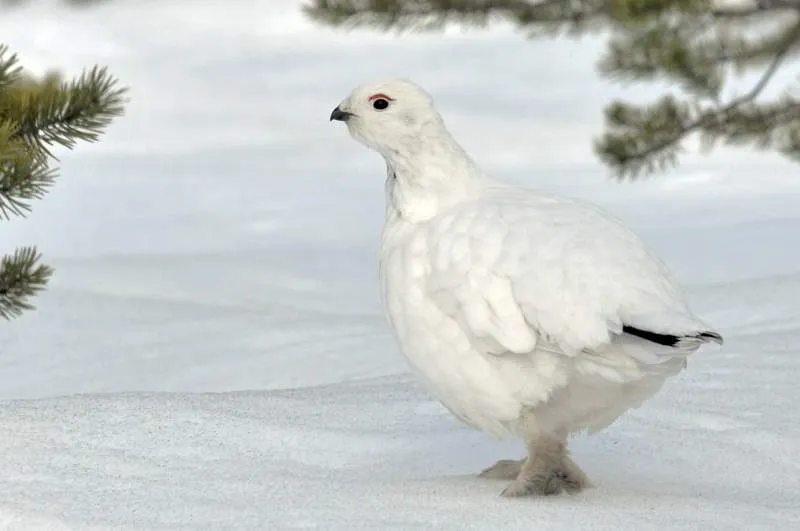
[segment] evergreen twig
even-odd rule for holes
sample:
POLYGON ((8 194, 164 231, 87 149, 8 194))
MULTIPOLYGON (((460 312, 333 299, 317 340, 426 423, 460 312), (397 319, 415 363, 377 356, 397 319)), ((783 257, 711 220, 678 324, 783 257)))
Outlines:
POLYGON ((18 249, 11 255, 4 256, 0 261, 0 317, 7 320, 20 315, 23 311, 33 309, 30 299, 45 287, 52 273, 52 269, 48 265, 39 264, 40 256, 34 247, 24 247, 18 249))
MULTIPOLYGON (((116 79, 109 75, 105 67, 94 67, 85 71, 74 81, 62 82, 59 75, 51 73, 38 79, 24 73, 19 66, 17 56, 9 54, 6 46, 0 44, 0 220, 26 215, 30 210, 31 201, 42 198, 54 183, 58 170, 52 165, 57 159, 50 149, 56 145, 71 149, 80 141, 94 142, 113 119, 123 113, 127 88, 119 87, 116 79)), ((52 273, 51 267, 39 263, 40 255, 35 247, 24 247, 0 259, 0 318, 10 319, 33 307, 29 299, 43 289, 52 273)))

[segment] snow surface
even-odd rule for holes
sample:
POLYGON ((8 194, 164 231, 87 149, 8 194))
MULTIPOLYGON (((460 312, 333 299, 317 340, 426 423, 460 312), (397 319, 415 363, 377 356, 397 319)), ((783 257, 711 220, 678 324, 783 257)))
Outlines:
POLYGON ((0 249, 35 242, 58 271, 49 290, 37 298, 38 309, 0 328, 0 529, 594 529, 800 529, 800 385, 800 180, 797 167, 768 154, 722 151, 710 158, 687 157, 677 171, 635 184, 612 184, 591 153, 591 138, 598 131, 601 106, 615 91, 595 78, 596 43, 526 42, 508 31, 403 38, 315 29, 302 21, 293 2, 241 2, 241 13, 220 4, 170 1, 65 12, 45 2, 0 18, 2 38, 32 66, 108 64, 134 88, 129 114, 114 126, 103 142, 63 156, 62 179, 29 217, 0 226, 0 249), (485 168, 499 176, 594 201, 624 218, 663 256, 687 288, 695 310, 724 333, 726 345, 704 349, 690 359, 689 368, 653 399, 600 434, 573 440, 573 453, 597 487, 576 497, 502 500, 503 483, 474 478, 497 459, 522 456, 518 442, 493 440, 459 424, 412 380, 380 314, 375 260, 383 207, 383 163, 326 121, 331 108, 358 82, 387 74, 408 75, 434 91, 452 129, 485 168))

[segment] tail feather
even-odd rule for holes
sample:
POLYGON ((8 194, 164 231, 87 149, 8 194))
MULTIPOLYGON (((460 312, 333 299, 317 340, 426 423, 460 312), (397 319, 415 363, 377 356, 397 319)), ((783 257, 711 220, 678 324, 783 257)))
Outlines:
POLYGON ((681 349, 690 348, 694 349, 704 343, 713 342, 723 345, 723 339, 721 335, 715 332, 707 331, 703 331, 696 334, 688 335, 680 337, 674 347, 681 349))
POLYGON ((627 325, 623 325, 623 332, 660 345, 678 348, 696 347, 703 343, 712 342, 723 344, 723 339, 721 335, 716 332, 710 331, 699 331, 692 334, 678 335, 658 333, 642 329, 627 325))

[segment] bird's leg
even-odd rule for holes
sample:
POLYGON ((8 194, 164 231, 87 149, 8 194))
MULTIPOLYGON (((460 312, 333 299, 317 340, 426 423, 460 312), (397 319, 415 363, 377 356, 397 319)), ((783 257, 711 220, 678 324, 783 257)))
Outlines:
POLYGON ((579 492, 590 485, 585 473, 571 460, 567 449, 566 438, 547 434, 538 434, 527 442, 529 457, 523 462, 517 478, 500 494, 505 497, 515 497, 533 495, 554 495, 565 491, 572 494, 579 492))
POLYGON ((494 465, 482 471, 478 476, 482 478, 493 479, 513 480, 518 476, 526 459, 519 460, 500 460, 494 465))

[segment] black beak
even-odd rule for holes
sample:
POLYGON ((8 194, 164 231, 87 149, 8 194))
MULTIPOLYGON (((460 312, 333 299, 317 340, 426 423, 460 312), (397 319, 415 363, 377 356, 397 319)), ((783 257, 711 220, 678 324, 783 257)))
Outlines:
POLYGON ((351 115, 352 117, 352 113, 342 110, 337 106, 332 112, 330 116, 330 121, 336 120, 338 121, 342 121, 346 122, 351 115))

